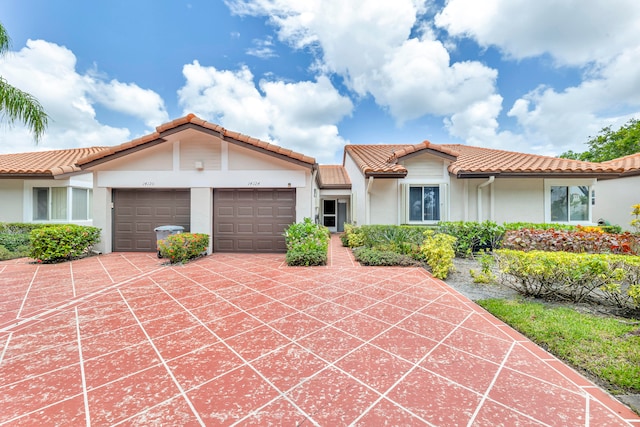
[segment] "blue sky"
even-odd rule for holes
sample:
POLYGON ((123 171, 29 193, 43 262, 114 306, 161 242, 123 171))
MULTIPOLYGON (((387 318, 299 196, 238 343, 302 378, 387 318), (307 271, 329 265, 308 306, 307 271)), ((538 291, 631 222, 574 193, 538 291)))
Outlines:
POLYGON ((321 163, 341 163, 343 144, 418 143, 426 139, 434 143, 460 143, 542 154, 558 154, 569 149, 584 151, 587 139, 605 126, 617 127, 640 114, 640 4, 637 0, 584 1, 530 0, 393 0, 296 0, 158 1, 2 0, 0 19, 12 38, 12 51, 0 60, 0 74, 12 84, 38 97, 52 119, 47 133, 37 147, 24 127, 0 125, 0 153, 99 145, 115 145, 149 133, 160 124, 191 112, 211 122, 315 157, 321 163))

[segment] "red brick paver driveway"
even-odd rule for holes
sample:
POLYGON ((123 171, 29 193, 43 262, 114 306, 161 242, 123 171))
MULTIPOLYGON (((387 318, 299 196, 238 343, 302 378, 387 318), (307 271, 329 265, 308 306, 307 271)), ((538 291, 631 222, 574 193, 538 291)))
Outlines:
POLYGON ((333 237, 330 266, 315 268, 288 268, 282 255, 212 255, 184 266, 166 267, 152 254, 111 254, 58 265, 37 265, 21 260, 0 263, 0 425, 50 426, 161 425, 338 425, 533 426, 640 426, 640 418, 596 386, 444 284, 419 268, 360 268, 333 237))

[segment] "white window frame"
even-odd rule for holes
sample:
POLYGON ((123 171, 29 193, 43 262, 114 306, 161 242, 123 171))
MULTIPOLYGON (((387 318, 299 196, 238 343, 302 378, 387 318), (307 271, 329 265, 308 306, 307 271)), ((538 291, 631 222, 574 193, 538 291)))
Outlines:
POLYGON ((28 203, 25 207, 25 219, 27 222, 50 223, 87 223, 92 221, 93 215, 93 191, 92 187, 51 185, 50 183, 33 183, 33 185, 25 189, 28 203), (53 189, 64 189, 66 200, 65 213, 64 217, 52 219, 53 197, 53 189), (73 210, 74 206, 73 190, 82 190, 87 192, 86 203, 86 218, 77 219, 73 218, 74 214, 73 210), (47 193, 47 213, 46 218, 35 218, 35 207, 36 201, 34 195, 35 189, 44 189, 47 193))
POLYGON ((440 182, 407 182, 402 184, 402 198, 400 202, 404 211, 403 218, 403 223, 408 224, 418 224, 425 225, 436 224, 441 221, 448 221, 449 215, 449 201, 448 184, 440 182), (439 220, 422 220, 418 221, 410 219, 411 210, 410 201, 410 188, 414 187, 439 187, 439 220))
MULTIPOLYGON (((593 224, 593 209, 592 196, 595 185, 595 179, 546 179, 544 182, 545 223, 562 223, 578 225, 593 224), (579 187, 581 186, 588 187, 588 200, 587 204, 588 210, 586 220, 573 220, 569 217, 568 221, 552 221, 551 216, 551 187, 579 187)), ((567 214, 570 215, 570 209, 567 214)))

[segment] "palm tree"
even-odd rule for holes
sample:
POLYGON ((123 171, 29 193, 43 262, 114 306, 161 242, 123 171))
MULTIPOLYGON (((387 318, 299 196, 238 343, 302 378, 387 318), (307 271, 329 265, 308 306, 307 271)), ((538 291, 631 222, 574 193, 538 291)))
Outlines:
MULTIPOLYGON (((0 115, 7 120, 11 125, 17 120, 22 122, 29 128, 33 135, 36 143, 40 140, 43 135, 48 123, 48 116, 37 99, 31 95, 16 88, 11 85, 0 75, 0 115)), ((10 45, 10 39, 3 25, 0 22, 0 57, 5 55, 9 51, 10 45)))

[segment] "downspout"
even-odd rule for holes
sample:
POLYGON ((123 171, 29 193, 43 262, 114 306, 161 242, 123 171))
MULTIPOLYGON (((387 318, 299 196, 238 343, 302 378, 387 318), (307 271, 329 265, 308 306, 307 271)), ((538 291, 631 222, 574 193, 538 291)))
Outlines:
POLYGON ((495 179, 495 176, 491 175, 487 181, 481 184, 477 187, 477 218, 478 222, 482 222, 482 188, 487 186, 493 183, 495 179))
POLYGON ((367 225, 371 224, 370 223, 370 194, 374 179, 374 177, 373 176, 369 176, 367 183, 366 193, 365 214, 365 220, 367 225))
POLYGON ((319 223, 319 208, 317 204, 319 197, 319 188, 317 185, 316 177, 317 178, 318 169, 316 165, 313 166, 311 177, 311 210, 310 214, 314 216, 313 217, 314 222, 319 223))

